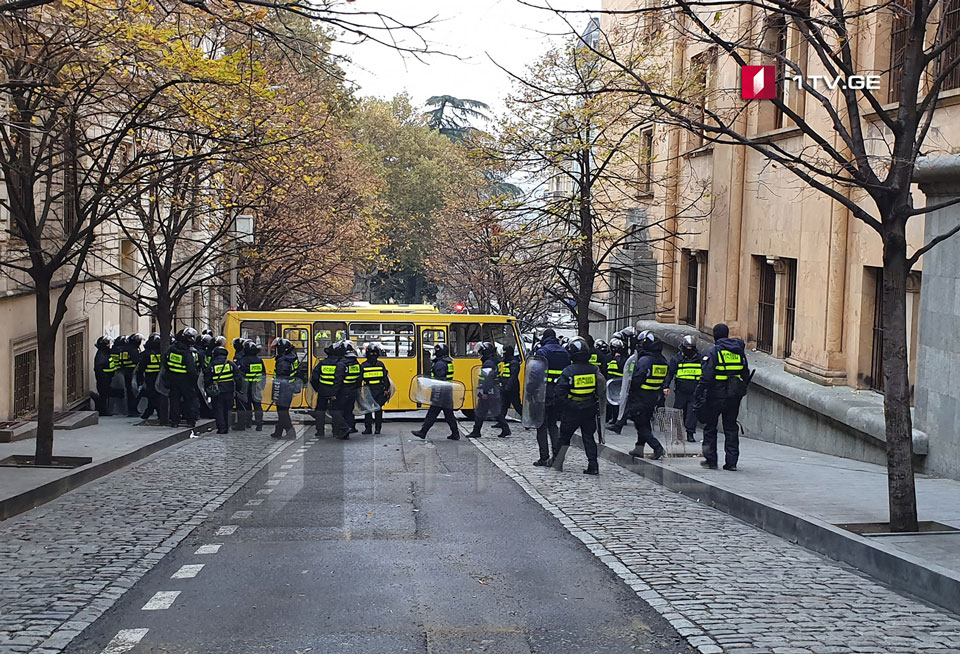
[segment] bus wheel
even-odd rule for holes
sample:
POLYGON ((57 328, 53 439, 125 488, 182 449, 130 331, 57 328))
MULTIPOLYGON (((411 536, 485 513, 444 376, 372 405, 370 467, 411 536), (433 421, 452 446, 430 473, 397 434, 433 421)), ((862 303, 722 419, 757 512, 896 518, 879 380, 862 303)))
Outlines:
POLYGON ((468 420, 474 420, 475 418, 475 411, 473 410, 462 409, 461 412, 468 420))

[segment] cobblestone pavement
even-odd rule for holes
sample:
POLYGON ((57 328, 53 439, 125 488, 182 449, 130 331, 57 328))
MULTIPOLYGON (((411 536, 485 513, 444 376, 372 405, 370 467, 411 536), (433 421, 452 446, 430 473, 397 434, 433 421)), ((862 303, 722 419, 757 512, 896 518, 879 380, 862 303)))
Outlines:
POLYGON ((580 474, 587 462, 580 448, 571 448, 563 472, 531 466, 537 452, 533 439, 520 432, 517 439, 485 439, 475 444, 483 452, 661 614, 703 654, 845 654, 849 653, 914 654, 921 652, 960 652, 960 621, 957 617, 896 593, 850 569, 641 478, 627 470, 601 460, 600 478, 580 474))
POLYGON ((148 571, 291 441, 274 441, 264 433, 251 432, 204 436, 184 443, 67 494, 47 504, 0 523, 0 654, 34 651, 43 654, 62 651, 72 639, 107 610, 148 571))

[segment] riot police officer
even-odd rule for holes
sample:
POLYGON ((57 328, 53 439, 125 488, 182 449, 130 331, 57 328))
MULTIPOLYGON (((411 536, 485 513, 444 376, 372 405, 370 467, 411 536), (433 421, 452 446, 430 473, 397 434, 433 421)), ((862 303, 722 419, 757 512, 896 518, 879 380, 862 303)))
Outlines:
MULTIPOLYGON (((653 449, 653 459, 660 459, 665 452, 663 446, 653 435, 652 422, 654 412, 663 397, 662 389, 667 373, 668 364, 662 353, 662 344, 652 332, 644 331, 637 338, 638 358, 630 385, 629 397, 621 399, 628 403, 626 417, 633 420, 637 431, 637 440, 635 448, 630 451, 631 456, 643 457, 645 443, 653 449)), ((616 433, 620 433, 622 425, 618 423, 610 429, 616 433)))
POLYGON ((274 403, 277 409, 278 421, 274 431, 270 437, 277 439, 281 438, 285 435, 290 438, 295 438, 296 434, 289 411, 295 395, 299 393, 306 378, 306 370, 302 369, 300 360, 292 343, 287 338, 278 338, 275 343, 275 361, 273 395, 274 403))
MULTIPOLYGON (((613 337, 610 342, 610 356, 605 368, 606 378, 610 380, 623 378, 623 367, 627 357, 626 348, 622 340, 618 337, 613 337)), ((618 406, 612 403, 607 405, 606 412, 606 423, 611 425, 616 422, 618 415, 618 406)))
POLYGON ((570 354, 572 363, 563 369, 557 382, 556 389, 559 400, 563 408, 558 441, 558 450, 550 464, 556 470, 562 470, 565 456, 574 432, 579 429, 589 466, 582 473, 592 475, 598 475, 598 447, 594 436, 600 407, 599 394, 605 392, 603 385, 604 380, 597 366, 590 363, 591 351, 587 340, 577 336, 567 344, 566 349, 570 354))
POLYGON ((95 344, 96 352, 94 362, 94 367, 97 392, 95 404, 100 417, 113 415, 110 408, 111 392, 111 383, 117 371, 118 358, 111 353, 112 343, 108 337, 104 336, 97 339, 95 344))
POLYGON ((336 374, 337 366, 342 357, 341 353, 337 355, 335 344, 331 344, 324 347, 324 352, 327 356, 316 365, 311 374, 310 383, 317 395, 317 399, 315 408, 316 438, 322 438, 325 432, 326 416, 328 407, 332 412, 336 411, 333 401, 336 395, 336 374))
POLYGON ((256 431, 262 431, 263 418, 262 399, 262 388, 265 377, 265 366, 260 354, 260 345, 251 340, 242 340, 237 346, 240 354, 237 363, 242 378, 238 403, 238 430, 243 430, 254 425, 255 418, 256 431))
POLYGON ((338 344, 338 350, 341 354, 341 358, 337 365, 335 374, 336 410, 339 420, 335 420, 334 428, 334 436, 344 440, 349 439, 349 435, 356 432, 354 410, 361 381, 361 370, 355 347, 351 342, 344 340, 338 344))
POLYGON ((682 412, 688 442, 696 442, 694 435, 697 421, 693 406, 693 397, 696 387, 701 375, 701 356, 696 346, 696 340, 694 336, 688 335, 683 337, 679 350, 669 361, 667 377, 664 383, 665 392, 668 393, 672 381, 674 386, 674 394, 673 407, 682 412))
MULTIPOLYGON (((362 384, 370 388, 372 394, 377 403, 382 407, 386 404, 391 383, 388 370, 380 358, 386 355, 385 349, 375 342, 367 347, 365 353, 365 361, 360 364, 362 384)), ((363 434, 368 435, 373 433, 380 434, 382 428, 383 412, 382 408, 374 412, 369 412, 364 415, 365 428, 363 434), (375 421, 375 433, 373 430, 375 421)))
POLYGON ((520 356, 515 354, 515 346, 507 344, 503 349, 503 359, 500 365, 501 401, 501 416, 505 421, 506 413, 512 405, 519 415, 523 415, 520 393, 520 385, 519 376, 522 363, 520 356))
POLYGON ((746 394, 751 375, 745 352, 744 340, 730 337, 727 324, 719 323, 713 329, 715 344, 701 359, 702 370, 700 380, 695 390, 694 405, 697 416, 704 425, 702 450, 705 459, 700 466, 716 470, 718 463, 717 446, 718 420, 722 418, 725 458, 723 470, 736 471, 739 457, 739 426, 737 422, 741 400, 746 394))
POLYGON ((216 346, 213 350, 210 364, 205 371, 205 383, 212 401, 218 434, 226 434, 229 430, 230 415, 232 410, 235 391, 242 379, 239 367, 233 361, 229 360, 229 354, 226 348, 221 346, 216 346))
MULTIPOLYGON (((454 415, 453 404, 453 389, 434 389, 435 399, 428 409, 425 419, 420 429, 411 433, 418 438, 425 439, 428 432, 442 411, 445 420, 451 430, 451 434, 447 438, 451 440, 460 440, 459 428, 454 415)), ((453 361, 449 355, 449 347, 444 344, 438 344, 434 346, 431 378, 443 381, 453 381, 454 367, 453 361)))
POLYGON ((163 358, 163 374, 169 393, 170 425, 177 428, 182 419, 192 428, 196 425, 198 389, 197 385, 198 373, 197 361, 193 347, 198 333, 192 328, 186 328, 177 334, 174 344, 168 349, 163 358))
POLYGON ((570 363, 570 355, 560 344, 555 331, 551 328, 546 328, 543 333, 541 340, 541 346, 534 355, 547 360, 545 407, 545 416, 543 422, 537 429, 537 436, 539 452, 539 459, 534 462, 535 466, 548 466, 552 455, 556 455, 559 432, 559 422, 562 411, 562 403, 558 399, 556 385, 562 372, 570 363))
POLYGON ((140 359, 140 348, 144 335, 137 333, 126 338, 124 346, 120 352, 120 373, 122 374, 127 415, 129 417, 135 417, 139 415, 137 409, 138 398, 134 385, 134 374, 140 359))
POLYGON ((156 381, 162 367, 161 338, 158 333, 152 333, 147 339, 136 370, 137 385, 142 387, 142 392, 147 398, 147 407, 141 415, 141 419, 148 420, 156 410, 159 423, 163 425, 167 420, 167 398, 156 390, 156 381))
POLYGON ((488 342, 482 342, 477 347, 477 352, 481 360, 476 392, 476 400, 473 430, 466 437, 471 438, 480 438, 483 422, 488 417, 494 417, 500 430, 499 437, 505 437, 511 434, 509 426, 501 414, 500 400, 499 361, 495 344, 488 342))

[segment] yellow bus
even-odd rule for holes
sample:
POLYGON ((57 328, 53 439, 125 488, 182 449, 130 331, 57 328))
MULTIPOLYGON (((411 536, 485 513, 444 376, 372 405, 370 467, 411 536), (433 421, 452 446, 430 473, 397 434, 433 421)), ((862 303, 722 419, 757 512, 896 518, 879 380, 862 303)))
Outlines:
MULTIPOLYGON (((310 370, 326 356, 323 351, 326 346, 341 339, 349 339, 357 346, 362 361, 365 345, 377 343, 388 353, 382 360, 398 390, 384 408, 388 411, 407 411, 421 408, 409 399, 410 384, 415 375, 429 375, 433 349, 436 344, 448 344, 454 363, 454 378, 468 389, 462 412, 471 417, 474 406, 474 396, 472 392, 472 371, 480 363, 473 353, 476 343, 488 341, 500 346, 511 345, 522 359, 525 355, 520 340, 515 317, 493 315, 441 314, 431 305, 371 305, 343 308, 322 308, 317 310, 233 311, 226 313, 225 334, 231 355, 233 340, 238 337, 252 340, 260 345, 267 373, 272 376, 274 365, 274 340, 285 337, 294 345, 303 365, 310 370)), ((294 401, 293 408, 311 409, 314 396, 309 386, 294 401)), ((270 383, 263 396, 264 409, 270 404, 270 383)))

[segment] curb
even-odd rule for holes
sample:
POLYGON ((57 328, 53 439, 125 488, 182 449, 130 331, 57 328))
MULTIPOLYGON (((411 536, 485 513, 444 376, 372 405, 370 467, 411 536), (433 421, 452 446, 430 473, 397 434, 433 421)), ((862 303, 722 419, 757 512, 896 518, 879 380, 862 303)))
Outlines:
MULTIPOLYGON (((893 589, 907 593, 954 614, 960 613, 960 574, 937 565, 928 563, 901 550, 841 529, 829 523, 782 506, 718 487, 701 477, 669 468, 651 460, 636 459, 620 449, 607 445, 600 445, 600 457, 657 484, 728 514, 758 528, 834 560, 847 564, 893 589)), ((582 448, 582 443, 577 436, 572 441, 582 448)))
MULTIPOLYGON (((8 519, 14 516, 42 505, 68 492, 169 447, 190 438, 192 428, 186 428, 158 441, 154 442, 115 458, 79 468, 64 477, 47 483, 6 499, 0 500, 0 521, 8 519)), ((213 420, 200 420, 194 429, 205 431, 213 424, 213 420)))

